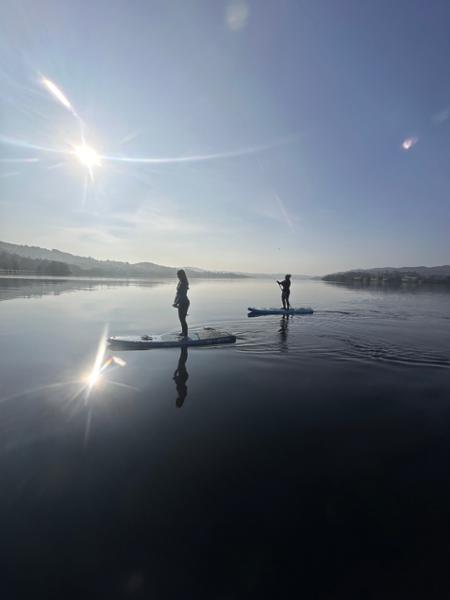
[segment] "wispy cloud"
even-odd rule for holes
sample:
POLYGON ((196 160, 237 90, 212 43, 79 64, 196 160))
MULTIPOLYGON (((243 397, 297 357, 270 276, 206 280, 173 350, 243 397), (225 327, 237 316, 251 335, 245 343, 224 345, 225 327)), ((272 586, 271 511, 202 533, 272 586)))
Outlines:
POLYGON ((279 224, 286 226, 292 231, 294 231, 299 222, 299 218, 291 216, 284 203, 278 194, 274 192, 273 197, 274 201, 263 207, 257 207, 257 213, 262 217, 274 221, 279 224))
POLYGON ((208 230, 204 220, 184 218, 178 215, 176 211, 155 206, 141 205, 137 210, 129 212, 105 212, 73 211, 71 217, 74 226, 71 231, 105 232, 109 235, 123 239, 127 237, 131 238, 136 236, 139 232, 148 233, 196 234, 208 230))
POLYGON ((116 242, 118 238, 101 227, 65 227, 52 237, 52 245, 63 249, 78 248, 81 254, 86 243, 91 244, 95 244, 100 246, 116 242))
POLYGON ((250 11, 248 3, 244 0, 232 0, 226 8, 226 21, 228 28, 232 31, 237 31, 242 29, 246 26, 249 16, 250 11))
POLYGON ((194 221, 174 215, 165 213, 163 211, 146 207, 142 207, 139 211, 132 215, 124 217, 127 222, 135 225, 137 229, 143 230, 186 234, 199 233, 206 230, 203 220, 201 223, 197 220, 194 221))
POLYGON ((285 222, 289 227, 292 231, 294 229, 294 225, 292 220, 282 200, 277 193, 276 195, 275 193, 275 198, 278 205, 280 209, 280 212, 285 222))
POLYGON ((5 163, 30 163, 39 162, 39 158, 33 157, 29 158, 4 158, 0 159, 0 162, 5 163))
MULTIPOLYGON (((273 206, 263 211, 262 212, 263 216, 279 221, 283 221, 292 230, 294 230, 294 220, 289 213, 283 201, 279 195, 275 190, 270 183, 267 182, 266 184, 272 191, 273 197, 275 201, 274 206, 278 208, 278 210, 273 211, 273 206)), ((267 179, 267 176, 262 163, 261 159, 257 155, 256 159, 260 170, 264 178, 267 179)))
POLYGON ((450 107, 448 107, 436 113, 432 116, 432 122, 436 124, 440 124, 446 121, 450 118, 450 107))
POLYGON ((141 135, 141 131, 135 130, 137 131, 130 132, 119 141, 118 145, 121 146, 133 141, 141 135))

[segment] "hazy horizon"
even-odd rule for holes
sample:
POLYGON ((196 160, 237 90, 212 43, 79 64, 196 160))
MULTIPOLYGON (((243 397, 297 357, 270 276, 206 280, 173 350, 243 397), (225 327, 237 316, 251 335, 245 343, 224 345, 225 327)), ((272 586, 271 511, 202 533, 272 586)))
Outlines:
POLYGON ((0 239, 14 243, 38 246, 101 259, 192 266, 205 269, 263 273, 288 272, 313 276, 359 268, 445 265, 450 262, 448 145, 450 121, 450 81, 445 77, 450 51, 448 28, 450 5, 436 1, 362 2, 253 2, 245 0, 132 3, 98 0, 89 6, 74 2, 5 1, 1 6, 0 187, 0 239))
MULTIPOLYGON (((196 269, 216 271, 224 271, 238 273, 245 273, 251 275, 273 275, 277 273, 284 273, 284 270, 274 271, 245 271, 238 269, 231 268, 215 269, 209 269, 201 265, 196 265, 185 263, 174 264, 172 265, 158 262, 149 257, 141 260, 132 261, 128 261, 120 257, 111 255, 102 257, 89 255, 81 255, 75 252, 71 252, 62 248, 53 248, 41 246, 39 248, 51 251, 56 250, 61 252, 102 261, 109 261, 128 262, 132 264, 147 262, 152 263, 171 268, 183 267, 196 269)), ((367 267, 361 267, 357 266, 349 268, 336 269, 336 271, 324 273, 311 273, 301 272, 293 273, 293 276, 308 276, 312 277, 323 276, 335 272, 339 272, 388 268, 399 268, 434 267, 449 266, 448 264, 436 265, 396 265, 390 264, 388 265, 374 265, 367 267)), ((0 243, 16 244, 8 240, 0 240, 0 243)), ((31 247, 37 247, 30 244, 22 244, 31 247)))

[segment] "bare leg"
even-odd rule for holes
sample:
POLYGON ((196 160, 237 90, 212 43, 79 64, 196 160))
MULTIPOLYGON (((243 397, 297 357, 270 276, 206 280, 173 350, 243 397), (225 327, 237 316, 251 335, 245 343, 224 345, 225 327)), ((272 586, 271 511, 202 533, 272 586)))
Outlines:
POLYGON ((182 335, 185 337, 189 336, 188 335, 188 326, 186 320, 187 313, 188 309, 188 305, 180 305, 178 308, 178 314, 182 329, 182 335))

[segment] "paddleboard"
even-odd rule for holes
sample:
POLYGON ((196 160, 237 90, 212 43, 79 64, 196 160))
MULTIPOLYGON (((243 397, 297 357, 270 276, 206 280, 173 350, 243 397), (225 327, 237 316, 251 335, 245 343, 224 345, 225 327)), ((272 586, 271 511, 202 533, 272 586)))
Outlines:
POLYGON ((294 315, 313 314, 314 310, 310 307, 292 308, 287 310, 279 308, 262 308, 248 307, 249 314, 248 316, 274 315, 294 315))
POLYGON ((128 349, 141 349, 158 348, 213 345, 229 343, 234 343, 237 337, 230 333, 212 328, 204 328, 203 330, 191 332, 187 338, 183 338, 176 334, 172 333, 157 335, 129 336, 112 336, 108 338, 108 342, 113 348, 128 349))

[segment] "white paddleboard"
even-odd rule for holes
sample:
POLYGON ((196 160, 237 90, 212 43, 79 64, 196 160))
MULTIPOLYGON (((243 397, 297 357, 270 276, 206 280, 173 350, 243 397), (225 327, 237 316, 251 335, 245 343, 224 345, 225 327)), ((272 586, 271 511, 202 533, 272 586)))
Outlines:
POLYGON ((237 337, 228 332, 219 330, 212 328, 204 328, 203 330, 191 332, 187 338, 183 338, 175 333, 170 333, 159 335, 127 336, 112 336, 108 338, 108 343, 113 347, 123 349, 142 349, 172 347, 199 346, 214 345, 228 343, 234 343, 237 337))
POLYGON ((292 308, 288 309, 274 308, 262 308, 248 307, 249 314, 248 316, 274 315, 292 315, 313 314, 314 310, 310 307, 292 308))

